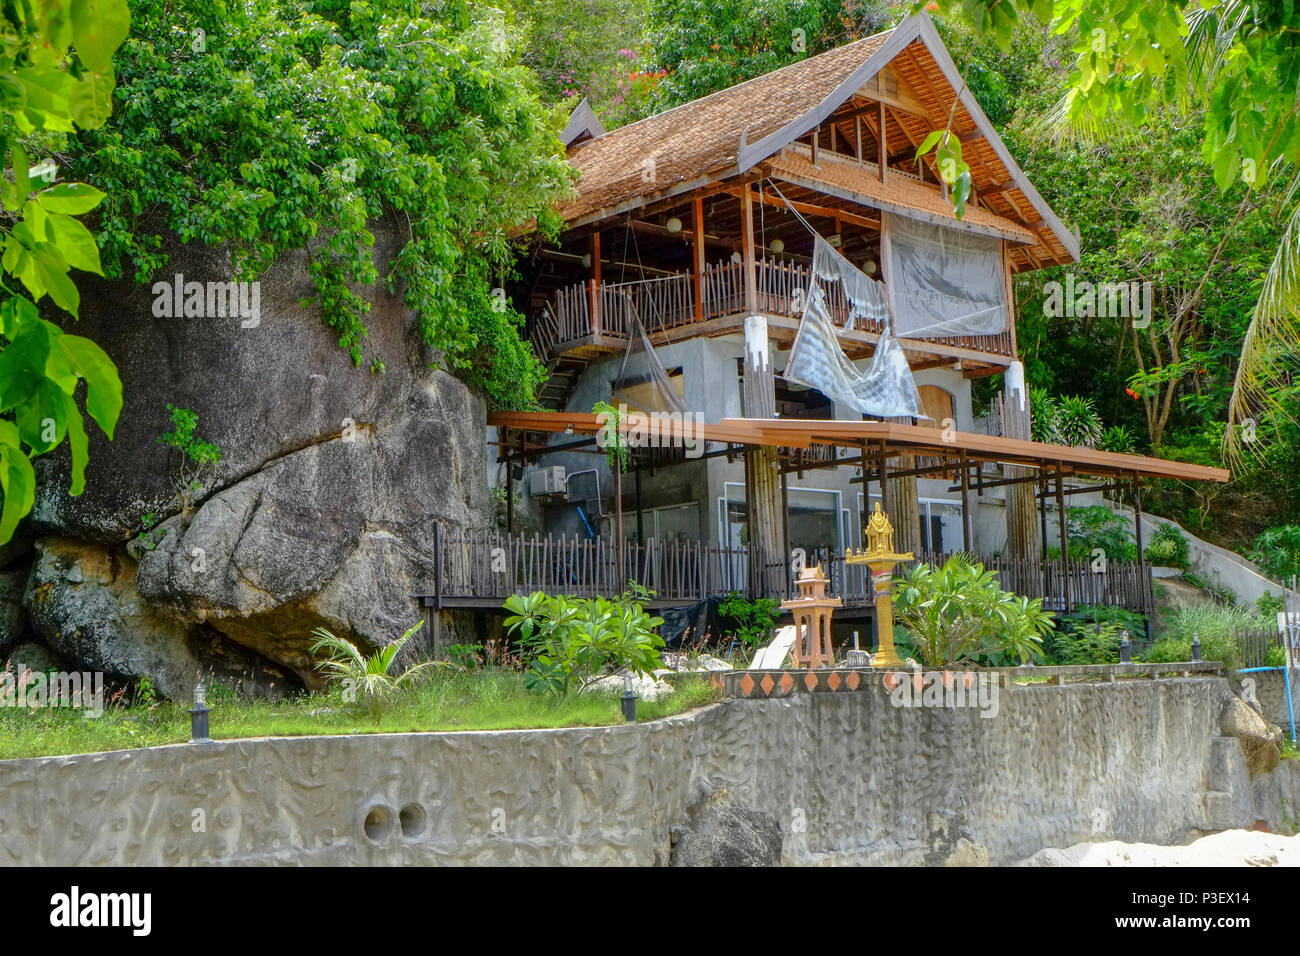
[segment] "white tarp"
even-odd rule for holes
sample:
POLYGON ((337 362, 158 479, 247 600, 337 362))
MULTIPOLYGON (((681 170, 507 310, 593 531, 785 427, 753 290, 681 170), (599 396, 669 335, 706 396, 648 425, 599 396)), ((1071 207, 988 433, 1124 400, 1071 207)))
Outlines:
POLYGON ((1003 269, 1000 240, 891 215, 888 220, 890 253, 889 276, 894 295, 896 334, 902 337, 944 337, 970 335, 996 335, 1007 329, 1007 311, 1003 286, 1003 269))
POLYGON ((646 412, 686 413, 685 400, 673 386, 646 333, 634 307, 629 303, 630 328, 628 344, 617 376, 612 384, 611 393, 613 397, 646 412))
POLYGON ((815 239, 814 266, 805 311, 785 368, 784 378, 815 388, 834 401, 852 407, 864 415, 880 417, 926 417, 904 351, 885 323, 870 366, 864 371, 854 366, 840 347, 836 328, 831 319, 828 298, 834 295, 847 295, 854 313, 877 319, 887 316, 883 288, 852 265, 819 236, 815 239))

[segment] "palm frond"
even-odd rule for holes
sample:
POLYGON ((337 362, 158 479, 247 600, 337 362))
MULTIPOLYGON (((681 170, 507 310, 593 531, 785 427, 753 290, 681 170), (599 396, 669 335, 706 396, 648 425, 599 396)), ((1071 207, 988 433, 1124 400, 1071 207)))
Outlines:
POLYGON ((1245 453, 1242 442, 1255 436, 1260 414, 1288 415, 1278 397, 1285 373, 1279 366, 1279 358, 1300 354, 1300 204, 1293 210, 1263 284, 1251 321, 1244 338, 1229 408, 1229 427, 1225 430, 1224 445, 1225 457, 1236 466, 1242 465, 1245 453))

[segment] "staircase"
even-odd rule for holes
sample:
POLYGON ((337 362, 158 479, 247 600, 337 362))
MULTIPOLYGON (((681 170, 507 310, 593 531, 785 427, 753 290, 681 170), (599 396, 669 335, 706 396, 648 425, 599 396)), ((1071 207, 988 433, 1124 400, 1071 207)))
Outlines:
POLYGON ((538 401, 545 408, 555 411, 564 411, 582 374, 590 363, 590 359, 575 353, 566 353, 552 358, 546 365, 549 377, 539 390, 538 401))

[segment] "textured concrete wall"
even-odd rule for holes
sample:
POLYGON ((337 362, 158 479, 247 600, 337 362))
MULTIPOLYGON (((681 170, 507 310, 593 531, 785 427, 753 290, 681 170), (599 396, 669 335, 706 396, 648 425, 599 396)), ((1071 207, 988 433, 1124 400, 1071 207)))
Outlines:
POLYGON ((1254 819, 1250 786, 1241 759, 1216 762, 1216 750, 1240 752, 1236 741, 1218 737, 1218 716, 1229 685, 1219 678, 1003 688, 996 717, 982 718, 978 709, 894 708, 883 689, 762 701, 728 701, 698 712, 646 725, 520 732, 487 732, 250 740, 84 756, 0 761, 0 862, 47 864, 307 863, 314 864, 555 863, 664 863, 670 856, 670 832, 704 793, 725 787, 728 801, 772 816, 782 825, 785 862, 918 863, 932 858, 945 830, 962 829, 999 864, 1092 838, 1170 843, 1207 826, 1248 826, 1254 819), (377 806, 388 816, 368 833, 366 819, 377 806))

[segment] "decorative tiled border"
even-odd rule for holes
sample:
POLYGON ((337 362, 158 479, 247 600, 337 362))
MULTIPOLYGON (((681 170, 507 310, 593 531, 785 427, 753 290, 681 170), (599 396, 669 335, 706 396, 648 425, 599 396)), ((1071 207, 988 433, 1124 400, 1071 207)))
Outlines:
POLYGON ((747 670, 712 673, 710 682, 728 698, 782 698, 802 693, 825 693, 854 692, 866 689, 873 671, 845 668, 820 668, 816 669, 747 670))

